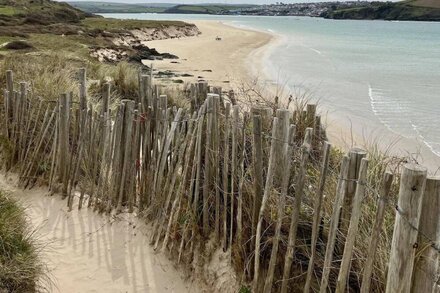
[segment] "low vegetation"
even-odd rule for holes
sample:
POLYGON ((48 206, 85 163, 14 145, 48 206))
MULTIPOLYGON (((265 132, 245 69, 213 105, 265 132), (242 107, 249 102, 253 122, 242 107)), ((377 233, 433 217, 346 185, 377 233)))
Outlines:
POLYGON ((0 292, 35 292, 41 289, 41 280, 45 278, 45 267, 42 263, 39 257, 39 246, 35 241, 35 236, 32 230, 30 229, 26 219, 24 210, 18 203, 0 190, 0 292))

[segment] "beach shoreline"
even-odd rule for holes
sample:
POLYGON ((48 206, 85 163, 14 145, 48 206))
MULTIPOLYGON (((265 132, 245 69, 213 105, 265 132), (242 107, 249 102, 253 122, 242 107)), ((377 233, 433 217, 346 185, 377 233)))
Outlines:
MULTIPOLYGON (((172 60, 162 60, 144 63, 148 65, 152 64, 157 71, 171 71, 180 75, 190 75, 192 76, 178 77, 187 82, 196 82, 200 80, 207 80, 210 85, 221 86, 225 91, 241 87, 246 83, 251 84, 255 82, 259 82, 259 88, 264 89, 264 93, 270 97, 274 97, 281 93, 285 94, 290 90, 275 79, 270 77, 265 62, 273 50, 283 43, 283 37, 273 32, 259 30, 235 25, 231 23, 210 20, 192 21, 202 33, 200 36, 177 39, 158 40, 146 42, 146 45, 161 51, 169 52, 180 57, 177 62, 172 60), (196 50, 201 46, 208 46, 212 44, 228 51, 229 55, 225 57, 228 62, 212 62, 217 56, 219 50, 200 52, 196 50), (221 41, 214 41, 217 36, 223 37, 221 41)), ((345 150, 350 148, 346 141, 347 137, 353 138, 353 134, 341 124, 332 122, 332 126, 327 129, 330 140, 336 146, 345 150)))
MULTIPOLYGON (((283 43, 283 36, 274 33, 236 25, 228 22, 209 20, 192 21, 202 33, 200 36, 177 39, 160 40, 147 42, 146 45, 155 48, 159 51, 169 52, 177 55, 180 59, 176 63, 170 60, 154 61, 153 66, 160 71, 168 70, 189 76, 181 78, 184 82, 193 82, 204 80, 214 86, 221 86, 224 91, 241 88, 248 84, 252 85, 257 81, 260 87, 268 97, 283 96, 280 92, 287 96, 292 90, 276 78, 271 78, 267 64, 267 60, 273 50, 283 43), (220 37, 222 41, 215 41, 216 37, 220 37)), ((353 122, 352 118, 332 112, 312 97, 311 102, 317 102, 320 113, 330 141, 336 148, 346 151, 353 147, 371 148, 378 147, 381 152, 394 156, 405 157, 424 165, 433 173, 437 171, 440 159, 425 146, 422 142, 400 136, 385 129, 366 129, 353 122)))
MULTIPOLYGON (((210 85, 222 87, 225 91, 236 88, 248 80, 254 78, 255 72, 249 69, 250 63, 257 63, 261 62, 254 57, 256 53, 264 52, 263 48, 270 44, 275 37, 271 34, 249 29, 238 28, 222 22, 205 20, 207 21, 193 21, 202 33, 202 34, 196 37, 190 37, 177 39, 157 40, 144 43, 151 48, 154 48, 160 52, 168 52, 176 55, 180 58, 176 60, 166 60, 144 61, 146 65, 152 64, 155 69, 162 72, 166 71, 170 71, 176 74, 177 78, 185 82, 194 82, 202 80, 207 81, 210 85), (215 40, 219 38, 222 40, 215 40)), ((260 64, 256 64, 255 71, 262 70, 260 64)))

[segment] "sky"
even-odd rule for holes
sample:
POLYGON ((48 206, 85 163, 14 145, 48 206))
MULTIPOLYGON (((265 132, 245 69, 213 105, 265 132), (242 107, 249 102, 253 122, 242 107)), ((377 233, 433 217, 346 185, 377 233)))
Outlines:
MULTIPOLYGON (((279 0, 224 0, 162 0, 164 1, 156 0, 99 0, 62 0, 71 2, 76 1, 94 1, 105 2, 128 3, 176 3, 183 4, 202 3, 206 3, 241 4, 271 4, 276 2, 291 3, 324 2, 333 0, 287 0, 283 1, 279 0)), ((395 1, 397 0, 390 0, 395 1)), ((56 0, 59 1, 61 0, 56 0)))

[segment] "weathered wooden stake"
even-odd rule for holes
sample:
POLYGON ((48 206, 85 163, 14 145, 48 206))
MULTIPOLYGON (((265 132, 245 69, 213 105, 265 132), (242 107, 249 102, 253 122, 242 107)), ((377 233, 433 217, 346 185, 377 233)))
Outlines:
POLYGON ((336 192, 336 196, 333 208, 332 216, 330 222, 330 226, 328 236, 324 262, 322 275, 320 289, 319 293, 326 293, 328 284, 330 271, 332 268, 332 264, 333 256, 335 245, 336 235, 338 230, 338 226, 341 208, 344 201, 344 195, 345 197, 348 170, 350 159, 348 156, 344 156, 342 160, 341 167, 340 175, 338 181, 336 192))
POLYGON ((306 175, 311 149, 311 145, 313 134, 313 128, 307 128, 305 134, 304 142, 302 146, 301 161, 299 170, 299 174, 297 175, 296 190, 293 209, 292 208, 291 222, 289 231, 287 252, 286 255, 283 272, 283 280, 281 286, 281 292, 283 293, 287 292, 288 282, 290 274, 290 271, 294 256, 296 239, 297 237, 297 228, 298 226, 302 199, 304 192, 304 188, 306 181, 306 175))
POLYGON ((231 104, 227 102, 225 106, 224 138, 223 161, 223 167, 222 171, 223 171, 222 177, 223 183, 222 185, 223 189, 223 199, 224 203, 223 210, 223 248, 225 252, 227 249, 227 240, 228 238, 227 223, 228 199, 229 195, 229 152, 230 130, 230 123, 229 119, 230 115, 231 104))
POLYGON ((353 250, 354 249, 355 239, 358 232, 358 227, 360 219, 361 213, 362 201, 365 195, 366 186, 367 182, 367 178, 368 160, 363 158, 360 165, 358 180, 357 182, 355 195, 353 199, 353 207, 351 213, 351 217, 342 260, 340 267, 337 283, 336 292, 339 293, 344 293, 345 291, 348 275, 349 277, 349 272, 353 250))
POLYGON ((314 211, 312 228, 311 245, 310 249, 311 251, 311 256, 309 261, 307 274, 306 281, 304 289, 304 293, 309 293, 310 289, 311 283, 314 267, 314 263, 316 255, 316 248, 318 237, 319 230, 319 226, 321 219, 321 209, 326 178, 328 170, 329 161, 331 146, 328 142, 324 142, 323 151, 323 157, 320 178, 319 184, 315 199, 314 206, 314 211))
POLYGON ((440 239, 439 227, 440 221, 440 177, 429 177, 426 182, 426 186, 423 197, 421 213, 419 225, 419 232, 417 240, 417 250, 413 273, 412 286, 411 292, 436 292, 438 284, 439 249, 440 239))
POLYGON ((380 194, 380 198, 378 198, 378 206, 376 214, 375 222, 369 244, 367 259, 364 266, 364 270, 362 280, 361 293, 370 293, 371 276, 373 271, 373 266, 380 234, 382 230, 382 225, 383 223, 386 205, 389 198, 389 194, 391 186, 393 180, 393 176, 390 172, 386 172, 382 181, 381 189, 380 194))
POLYGON ((267 276, 265 281, 264 292, 270 293, 272 290, 273 279, 278 253, 278 248, 281 237, 281 229, 282 223, 284 216, 284 212, 289 183, 291 172, 290 173, 293 152, 294 148, 295 130, 296 129, 294 125, 290 125, 290 126, 287 138, 284 142, 284 146, 283 155, 284 153, 283 166, 284 172, 282 180, 281 193, 280 197, 278 200, 278 212, 276 226, 275 230, 275 234, 273 238, 272 250, 269 265, 267 276))
POLYGON ((263 160, 262 137, 262 118, 258 115, 253 115, 253 160, 254 182, 254 199, 253 203, 252 226, 252 236, 254 236, 258 221, 259 211, 260 211, 263 194, 263 160))
POLYGON ((276 136, 282 134, 278 130, 278 118, 275 117, 273 121, 272 137, 271 144, 268 169, 266 177, 266 183, 262 200, 256 232, 255 243, 254 271, 253 288, 253 292, 258 292, 260 265, 260 252, 262 228, 263 220, 266 207, 269 196, 272 191, 274 171, 275 171, 275 152, 279 143, 283 138, 276 136))
POLYGON ((420 214, 427 173, 427 169, 419 165, 413 164, 406 164, 403 168, 400 185, 399 194, 399 198, 397 207, 390 258, 387 278, 386 293, 393 293, 398 292, 403 293, 410 292, 417 241, 420 214))

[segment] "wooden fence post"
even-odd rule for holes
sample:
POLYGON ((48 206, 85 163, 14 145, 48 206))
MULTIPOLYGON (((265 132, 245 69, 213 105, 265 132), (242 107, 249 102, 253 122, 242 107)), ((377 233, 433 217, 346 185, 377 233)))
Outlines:
POLYGON ((60 181, 63 185, 62 193, 63 197, 67 197, 67 182, 69 166, 69 113, 70 109, 69 97, 67 94, 63 94, 60 99, 59 106, 59 159, 60 172, 59 177, 60 181))
POLYGON ((344 293, 345 291, 347 280, 349 273, 354 246, 361 214, 362 202, 365 195, 367 177, 368 165, 368 160, 365 158, 363 158, 360 165, 358 180, 356 186, 356 190, 355 195, 353 199, 353 208, 351 212, 351 216, 342 260, 340 267, 337 283, 336 292, 339 293, 344 293))
MULTIPOLYGON (((316 104, 307 104, 306 109, 306 122, 307 127, 311 127, 313 128, 315 127, 315 123, 316 109, 317 108, 316 104)), ((317 132, 316 134, 318 134, 317 132)))
POLYGON ((287 251, 286 254, 283 271, 283 278, 281 286, 281 293, 286 293, 290 274, 291 266, 293 261, 295 250, 295 246, 297 235, 297 230, 299 222, 301 208, 302 198, 304 194, 304 188, 306 181, 306 176, 309 160, 310 159, 311 145, 313 134, 313 128, 307 128, 305 134, 304 142, 301 148, 301 160, 299 169, 298 174, 296 179, 295 196, 294 203, 291 216, 291 221, 289 231, 287 251))
POLYGON ((341 206, 343 205, 346 187, 348 170, 350 159, 346 154, 342 159, 340 175, 338 181, 336 192, 336 197, 334 203, 332 215, 331 217, 329 230, 326 248, 325 257, 320 287, 320 293, 326 293, 328 284, 330 271, 332 267, 333 254, 335 245, 337 230, 338 232, 339 216, 340 218, 341 206))
POLYGON ((123 101, 125 104, 125 108, 123 122, 123 134, 121 139, 123 154, 120 158, 122 163, 121 165, 122 169, 120 174, 121 178, 120 185, 118 189, 117 211, 121 211, 122 206, 124 197, 124 193, 126 195, 130 192, 128 189, 127 178, 130 168, 131 163, 129 159, 131 155, 130 152, 131 149, 132 135, 134 108, 134 101, 130 100, 123 101))
POLYGON ((344 196, 344 202, 340 216, 340 229, 341 233, 337 236, 341 236, 342 239, 338 238, 337 247, 337 252, 342 253, 344 248, 345 238, 347 234, 351 215, 352 205, 353 198, 355 194, 357 184, 356 181, 359 176, 359 170, 360 164, 362 159, 365 158, 367 153, 363 150, 359 148, 352 148, 349 152, 350 161, 349 166, 347 178, 345 198, 344 196))
POLYGON ((319 184, 314 204, 314 212, 312 228, 311 247, 311 256, 309 261, 306 282, 304 289, 304 293, 308 293, 310 289, 311 281, 313 273, 314 266, 314 262, 316 255, 316 248, 319 230, 319 226, 321 218, 321 209, 326 178, 328 170, 329 161, 331 145, 327 142, 325 142, 323 148, 323 157, 319 184))
POLYGON ((377 249, 377 246, 381 230, 385 212, 385 210, 389 195, 389 193, 393 179, 393 174, 386 172, 382 181, 381 189, 380 194, 380 198, 378 198, 378 206, 376 214, 375 223, 373 228, 371 237, 369 243, 367 258, 364 268, 363 276, 362 280, 361 293, 370 293, 371 276, 373 271, 373 266, 376 253, 377 249))
POLYGON ((203 234, 206 238, 208 235, 209 221, 208 208, 209 210, 208 204, 209 198, 211 191, 212 184, 211 183, 213 178, 212 173, 213 150, 212 149, 213 146, 212 141, 213 137, 212 134, 213 124, 213 116, 214 102, 213 97, 209 93, 206 99, 207 111, 207 116, 205 153, 204 170, 203 193, 203 207, 202 214, 203 230, 203 234))
POLYGON ((425 187, 427 173, 427 169, 421 166, 414 164, 406 164, 403 168, 400 185, 398 205, 396 207, 396 216, 393 235, 388 272, 386 288, 386 293, 393 293, 397 292, 401 293, 410 292, 414 261, 417 242, 419 220, 422 203, 423 194, 425 187))
MULTIPOLYGON (((278 119, 279 131, 282 131, 279 136, 283 139, 288 137, 288 131, 290 123, 291 112, 286 109, 278 109, 276 112, 276 116, 278 119)), ((283 166, 283 144, 279 144, 276 148, 275 153, 275 166, 283 166)), ((282 184, 281 182, 285 171, 281 168, 276 168, 274 175, 274 186, 278 187, 282 184)))
POLYGON ((255 243, 254 271, 253 288, 253 292, 258 292, 260 263, 260 245, 262 230, 262 226, 263 222, 264 214, 269 196, 272 191, 274 171, 275 169, 275 152, 277 148, 277 144, 280 142, 281 138, 277 136, 281 132, 278 129, 278 118, 274 117, 273 124, 272 135, 270 153, 268 169, 266 177, 266 183, 262 200, 256 232, 255 243))
POLYGON ((224 203, 223 212, 223 248, 225 252, 227 248, 228 231, 227 222, 228 199, 229 189, 229 151, 230 129, 230 114, 231 104, 228 102, 226 102, 225 107, 225 114, 224 133, 223 166, 223 174, 222 178, 223 182, 222 186, 223 190, 223 199, 224 203))
POLYGON ((434 288, 438 286, 437 282, 438 280, 439 242, 440 244, 439 238, 440 202, 440 177, 431 177, 427 179, 422 202, 422 207, 419 224, 419 232, 417 240, 418 245, 414 267, 412 288, 411 292, 434 292, 434 288))
POLYGON ((239 106, 234 104, 232 115, 232 134, 231 167, 231 195, 230 200, 231 206, 230 213, 230 226, 229 243, 229 247, 232 249, 233 238, 234 234, 235 204, 235 194, 237 191, 237 186, 238 152, 238 144, 237 144, 239 137, 239 106))
POLYGON ((213 117, 213 150, 214 154, 213 159, 213 167, 215 174, 214 186, 215 192, 215 210, 214 214, 215 222, 214 220, 215 226, 215 237, 216 243, 220 238, 220 193, 221 189, 220 168, 220 136, 219 125, 220 103, 220 96, 218 95, 213 96, 214 100, 213 117))
POLYGON ((254 236, 258 221, 259 211, 260 211, 263 194, 263 161, 262 134, 262 119, 260 115, 253 115, 253 160, 254 182, 254 196, 253 205, 252 226, 251 230, 252 232, 252 236, 254 236))
POLYGON ((283 152, 284 156, 282 169, 283 168, 284 172, 282 180, 281 193, 280 197, 278 200, 278 205, 277 218, 275 230, 275 234, 273 238, 272 249, 269 265, 268 271, 264 287, 264 292, 269 293, 272 291, 273 279, 275 268, 276 263, 278 255, 278 249, 281 236, 281 231, 282 223, 284 216, 284 212, 288 190, 291 173, 291 165, 294 148, 295 131, 296 129, 294 125, 290 125, 287 139, 284 142, 284 148, 283 152))

